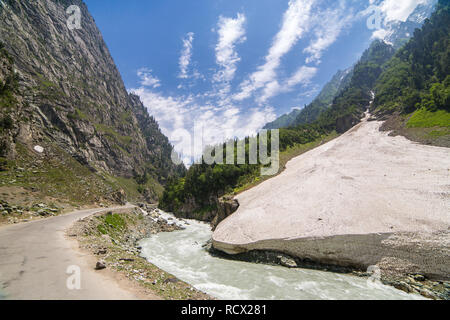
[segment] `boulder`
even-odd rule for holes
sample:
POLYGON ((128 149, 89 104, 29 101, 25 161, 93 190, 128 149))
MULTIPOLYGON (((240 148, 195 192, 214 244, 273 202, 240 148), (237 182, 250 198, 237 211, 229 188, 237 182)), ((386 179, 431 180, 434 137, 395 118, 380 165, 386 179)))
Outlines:
POLYGON ((95 270, 102 270, 106 268, 106 263, 102 260, 101 260, 97 262, 96 265, 95 270))

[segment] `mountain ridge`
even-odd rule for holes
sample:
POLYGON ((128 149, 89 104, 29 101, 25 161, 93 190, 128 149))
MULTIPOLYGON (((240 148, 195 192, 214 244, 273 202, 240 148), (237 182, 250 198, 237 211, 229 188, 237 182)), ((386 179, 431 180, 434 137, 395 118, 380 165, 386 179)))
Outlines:
MULTIPOLYGON (((320 113, 326 110, 331 106, 333 101, 345 88, 350 83, 354 65, 344 71, 338 70, 329 82, 327 82, 315 99, 308 105, 303 108, 300 112, 296 111, 283 115, 272 122, 265 125, 263 129, 276 129, 299 126, 298 125, 311 123, 317 119, 320 113), (339 81, 339 78, 343 71, 351 73, 339 81), (332 88, 337 85, 339 89, 332 88), (322 97, 325 95, 329 97, 322 97)), ((387 33, 384 40, 386 43, 391 45, 397 50, 403 46, 413 34, 415 29, 420 28, 425 20, 432 14, 439 0, 434 0, 428 3, 419 4, 405 21, 396 21, 387 23, 387 33)))
MULTIPOLYGON (((11 120, 11 126, 0 134, 4 147, 0 155, 13 162, 20 152, 16 145, 22 144, 30 155, 34 155, 32 147, 41 144, 45 150, 52 151, 58 147, 92 172, 108 178, 120 177, 132 183, 134 189, 140 184, 140 194, 153 201, 157 200, 161 187, 170 176, 182 174, 185 169, 172 163, 171 156, 173 148, 161 131, 155 119, 149 115, 139 98, 127 92, 121 76, 93 19, 83 1, 46 0, 37 2, 20 2, 8 0, 0 10, 0 40, 3 44, 3 51, 8 53, 10 68, 17 80, 14 92, 15 102, 1 105, 1 115, 11 120), (65 12, 69 5, 78 5, 81 15, 81 28, 70 30, 67 25, 67 19, 71 16, 65 12)), ((12 75, 0 74, 2 80, 12 75)), ((126 184, 121 187, 127 192, 126 184)))

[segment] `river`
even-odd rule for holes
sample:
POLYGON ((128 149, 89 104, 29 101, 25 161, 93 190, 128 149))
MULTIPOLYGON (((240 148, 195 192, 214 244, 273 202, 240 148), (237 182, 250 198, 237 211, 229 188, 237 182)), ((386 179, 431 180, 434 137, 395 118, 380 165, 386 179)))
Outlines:
POLYGON ((394 288, 353 276, 306 269, 289 269, 284 267, 250 263, 223 259, 211 256, 202 246, 211 238, 212 233, 208 224, 190 220, 181 221, 166 213, 160 212, 165 219, 171 218, 186 229, 169 233, 161 233, 141 241, 142 255, 151 263, 202 291, 218 299, 231 300, 303 300, 330 299, 334 300, 345 299, 380 299, 384 300, 395 299, 422 299, 421 296, 408 294, 394 288))

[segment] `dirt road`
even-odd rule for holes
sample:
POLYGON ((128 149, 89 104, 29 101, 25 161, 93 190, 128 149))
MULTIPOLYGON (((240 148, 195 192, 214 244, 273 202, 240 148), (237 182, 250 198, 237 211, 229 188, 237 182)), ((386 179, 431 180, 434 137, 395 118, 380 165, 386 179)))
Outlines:
POLYGON ((118 282, 102 273, 94 270, 95 262, 76 249, 76 244, 65 238, 65 230, 71 226, 75 221, 96 213, 107 211, 132 208, 132 205, 116 208, 83 210, 51 218, 28 223, 8 226, 0 228, 0 298, 7 299, 76 299, 96 300, 101 299, 137 299, 136 295, 130 291, 120 287, 118 282), (69 266, 78 266, 81 271, 81 290, 69 290, 67 286, 67 279, 72 275, 67 273, 69 266))

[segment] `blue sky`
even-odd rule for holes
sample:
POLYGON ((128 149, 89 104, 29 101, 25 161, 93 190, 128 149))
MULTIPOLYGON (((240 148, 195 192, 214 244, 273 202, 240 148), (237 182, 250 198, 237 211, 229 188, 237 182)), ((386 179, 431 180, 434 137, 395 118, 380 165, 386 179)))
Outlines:
POLYGON ((351 67, 375 37, 383 37, 383 30, 372 30, 367 27, 367 20, 371 13, 364 10, 376 5, 383 14, 383 22, 406 19, 418 4, 427 0, 235 0, 127 0, 85 0, 100 29, 125 82, 127 89, 140 95, 142 100, 149 111, 159 122, 163 132, 186 157, 199 153, 189 138, 197 127, 206 143, 222 142, 225 138, 240 137, 253 134, 268 122, 285 113, 308 104, 337 71, 351 67))

